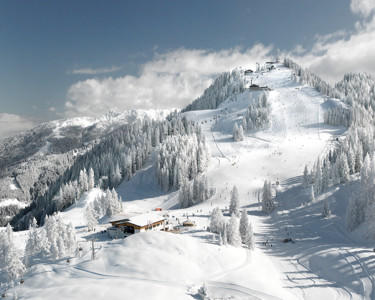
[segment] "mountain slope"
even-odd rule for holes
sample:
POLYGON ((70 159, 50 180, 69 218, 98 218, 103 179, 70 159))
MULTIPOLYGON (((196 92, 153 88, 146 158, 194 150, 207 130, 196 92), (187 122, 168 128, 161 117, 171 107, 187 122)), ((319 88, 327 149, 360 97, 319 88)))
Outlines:
MULTIPOLYGON (((160 206, 164 209, 169 222, 174 225, 188 219, 197 225, 189 229, 181 229, 181 233, 149 232, 135 235, 124 240, 112 240, 100 232, 108 226, 105 222, 98 226, 96 233, 88 233, 80 220, 76 228, 83 253, 68 264, 64 261, 37 265, 26 275, 25 282, 19 292, 21 298, 33 299, 54 297, 58 299, 77 299, 93 297, 97 299, 199 299, 198 290, 205 282, 210 298, 222 299, 373 299, 374 279, 373 253, 369 243, 347 232, 344 227, 344 216, 349 193, 357 191, 358 185, 356 174, 345 185, 333 186, 310 203, 310 190, 302 187, 302 174, 305 163, 311 168, 317 158, 337 145, 347 134, 345 127, 329 126, 324 123, 324 113, 330 108, 343 105, 339 100, 327 97, 311 87, 296 81, 295 71, 280 64, 274 64, 275 68, 269 71, 256 72, 244 77, 246 90, 232 95, 214 109, 183 112, 187 118, 200 124, 211 153, 211 158, 206 174, 211 185, 217 191, 209 200, 189 208, 177 209, 177 191, 164 192, 158 187, 151 159, 130 180, 119 185, 117 190, 124 200, 124 212, 134 214, 146 213, 160 206), (207 232, 210 214, 217 205, 224 211, 225 219, 229 221, 228 206, 233 185, 238 186, 241 208, 246 209, 254 228, 257 249, 250 251, 244 247, 220 246, 217 235, 207 232), (241 124, 249 109, 265 93, 270 108, 268 121, 258 128, 252 128, 245 132, 243 141, 234 142, 232 132, 235 123, 241 124), (276 204, 276 210, 269 216, 263 213, 258 202, 259 191, 265 180, 271 180, 276 204), (325 219, 321 215, 323 203, 328 200, 333 214, 325 219), (96 239, 96 260, 90 260, 90 240, 96 239), (249 87, 254 84, 269 87, 270 91, 260 91, 249 87), (48 276, 51 283, 40 288, 48 276)), ((83 218, 84 206, 79 203, 64 213, 67 221, 83 218)))
POLYGON ((63 180, 68 169, 73 166, 78 159, 104 138, 126 124, 132 124, 138 120, 150 119, 161 120, 166 117, 168 111, 127 111, 123 113, 110 112, 97 119, 85 117, 53 121, 42 124, 30 130, 9 138, 2 140, 0 144, 0 225, 5 224, 23 208, 28 207, 39 198, 43 198, 53 184, 63 180))

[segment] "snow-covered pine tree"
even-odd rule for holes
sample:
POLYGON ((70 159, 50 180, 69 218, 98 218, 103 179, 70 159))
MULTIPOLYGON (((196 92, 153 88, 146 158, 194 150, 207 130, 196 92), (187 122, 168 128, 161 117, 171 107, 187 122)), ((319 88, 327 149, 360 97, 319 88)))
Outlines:
POLYGON ((240 141, 239 136, 239 128, 236 122, 235 121, 233 128, 233 138, 235 142, 240 141))
POLYGON ((309 197, 309 201, 312 203, 315 202, 315 196, 314 189, 313 185, 311 185, 309 197))
POLYGON ((315 174, 314 183, 314 191, 316 195, 319 195, 321 193, 322 189, 322 171, 321 167, 320 158, 318 158, 314 169, 314 176, 315 174))
POLYGON ((233 246, 237 247, 241 246, 241 238, 239 230, 239 223, 238 219, 235 214, 233 214, 230 219, 228 226, 227 234, 228 236, 228 243, 233 246))
POLYGON ((42 249, 42 240, 37 227, 37 223, 35 218, 33 218, 29 228, 28 237, 25 248, 24 255, 24 262, 26 267, 30 266, 35 255, 40 253, 42 249))
POLYGON ((88 187, 89 189, 93 189, 95 185, 95 176, 93 168, 91 168, 89 169, 88 182, 88 187))
POLYGON ((86 169, 84 169, 80 171, 79 179, 79 183, 80 189, 82 192, 88 191, 88 177, 86 169))
POLYGON ((70 256, 75 254, 76 250, 76 240, 74 228, 71 224, 67 225, 63 222, 61 215, 55 214, 51 216, 47 216, 45 222, 44 229, 46 233, 46 238, 48 242, 46 244, 48 248, 47 252, 53 260, 58 259, 66 256, 70 256))
POLYGON ((97 224, 98 223, 96 218, 95 215, 93 207, 91 204, 86 205, 85 216, 87 224, 88 230, 89 231, 95 230, 94 229, 97 224))
POLYGON ((221 231, 225 221, 221 210, 219 207, 215 207, 217 208, 214 208, 211 214, 210 223, 210 231, 214 233, 220 234, 221 231))
POLYGON ((225 222, 224 222, 222 227, 220 235, 222 236, 223 245, 227 245, 228 243, 228 233, 227 235, 228 229, 228 224, 225 222))
POLYGON ((3 250, 5 271, 9 282, 14 282, 23 276, 25 271, 25 267, 14 243, 13 233, 13 229, 11 227, 9 222, 6 229, 5 245, 2 245, 3 250))
POLYGON ((247 125, 246 117, 243 117, 242 120, 242 127, 244 132, 247 132, 248 128, 248 123, 247 125))
POLYGON ((243 239, 242 242, 251 250, 253 250, 255 247, 255 241, 253 229, 251 222, 248 222, 246 226, 245 234, 243 239))
POLYGON ((244 208, 241 213, 240 222, 240 226, 239 228, 242 241, 244 243, 246 235, 247 228, 249 221, 247 212, 244 208))
POLYGON ((239 216, 239 210, 240 206, 238 190, 236 186, 233 186, 233 188, 231 192, 231 196, 229 208, 229 214, 232 215, 239 216))
POLYGON ((303 187, 307 188, 310 182, 309 178, 309 174, 308 169, 306 164, 304 169, 303 176, 303 187))
POLYGON ((265 181, 263 186, 262 195, 262 211, 266 213, 270 213, 274 210, 275 206, 272 196, 271 183, 266 180, 265 181))
POLYGON ((326 200, 325 199, 323 206, 322 212, 322 216, 325 217, 325 218, 330 216, 331 214, 331 212, 328 201, 326 200))
POLYGON ((349 169, 347 157, 345 153, 341 153, 341 154, 339 157, 338 172, 339 170, 340 183, 346 183, 349 179, 350 169, 349 169))
POLYGON ((330 172, 331 166, 329 160, 325 160, 325 161, 322 172, 322 188, 321 186, 322 192, 326 192, 327 191, 330 184, 330 172))

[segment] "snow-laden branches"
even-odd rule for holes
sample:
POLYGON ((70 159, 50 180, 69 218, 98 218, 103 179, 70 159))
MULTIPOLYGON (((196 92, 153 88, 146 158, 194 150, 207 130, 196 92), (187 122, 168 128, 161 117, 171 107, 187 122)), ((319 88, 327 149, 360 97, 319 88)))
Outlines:
POLYGON ((198 175, 203 173, 207 166, 209 156, 204 137, 199 134, 193 133, 190 135, 177 135, 168 137, 160 146, 157 153, 157 157, 155 161, 156 173, 159 183, 164 191, 168 191, 172 189, 178 189, 183 185, 184 181, 190 181, 197 177, 198 175))
POLYGON ((229 244, 233 246, 238 247, 244 244, 250 249, 254 249, 255 243, 254 235, 252 225, 248 218, 247 210, 242 211, 240 219, 234 214, 232 214, 228 223, 222 213, 221 209, 217 207, 212 211, 210 220, 210 224, 209 228, 211 232, 219 235, 220 244, 229 244))
POLYGON ((223 73, 218 77, 215 80, 204 92, 203 95, 198 98, 184 109, 183 112, 187 111, 198 110, 211 109, 215 109, 224 101, 231 96, 241 93, 245 90, 245 84, 244 75, 242 71, 236 69, 231 72, 227 72, 223 73))
POLYGON ((249 131, 254 130, 263 129, 268 127, 270 122, 270 115, 271 109, 266 92, 264 92, 256 99, 250 104, 243 119, 242 125, 245 131, 249 131))
POLYGON ((340 99, 341 95, 339 91, 332 87, 316 75, 308 70, 303 68, 288 58, 284 58, 284 65, 291 69, 295 72, 294 76, 296 81, 309 85, 313 87, 318 91, 326 96, 340 99))

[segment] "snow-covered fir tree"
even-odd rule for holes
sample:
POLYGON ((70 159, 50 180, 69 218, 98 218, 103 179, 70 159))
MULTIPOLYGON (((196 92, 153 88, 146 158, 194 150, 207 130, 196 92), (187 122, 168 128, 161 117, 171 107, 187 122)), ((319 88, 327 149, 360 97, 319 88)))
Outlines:
POLYGON ((30 266, 32 263, 34 259, 42 250, 43 243, 43 239, 38 228, 37 223, 35 218, 33 218, 32 222, 30 225, 24 253, 24 262, 26 267, 30 266))
POLYGON ((178 196, 178 200, 181 208, 185 208, 205 201, 210 198, 214 194, 214 190, 209 187, 207 178, 204 174, 195 178, 191 181, 189 181, 185 178, 182 178, 182 181, 178 196))
POLYGON ((268 100, 268 93, 264 92, 249 105, 247 110, 245 114, 243 123, 246 123, 246 130, 249 131, 254 130, 263 129, 268 127, 270 123, 270 117, 271 107, 268 100))
POLYGON ((71 224, 67 225, 63 222, 61 215, 56 214, 46 217, 45 223, 43 229, 45 232, 45 238, 46 240, 42 242, 44 245, 45 251, 48 256, 53 259, 57 259, 69 256, 75 255, 77 249, 77 245, 75 232, 73 227, 71 224))
POLYGON ((89 231, 93 231, 95 227, 98 223, 97 219, 95 216, 95 212, 93 206, 90 204, 89 203, 86 207, 85 212, 85 216, 87 224, 88 230, 89 231))
POLYGON ((239 213, 240 203, 238 190, 236 186, 233 186, 231 193, 231 196, 229 208, 229 214, 232 215, 239 216, 240 212, 239 213))
POLYGON ((308 169, 306 164, 304 169, 303 176, 303 187, 307 188, 310 182, 308 169))
POLYGON ((122 212, 122 202, 121 197, 119 197, 117 193, 114 189, 110 190, 108 188, 105 194, 106 210, 106 216, 110 217, 114 215, 118 214, 122 212))
POLYGON ((266 213, 270 213, 274 210, 275 206, 274 201, 272 195, 271 182, 266 180, 265 181, 263 186, 262 195, 262 211, 266 213))
POLYGON ((160 146, 156 156, 155 164, 156 174, 159 183, 164 191, 168 191, 172 189, 179 189, 184 179, 189 180, 192 180, 203 172, 207 166, 209 155, 207 147, 203 135, 195 133, 190 134, 192 135, 179 135, 168 137, 160 146))
POLYGON ((220 208, 219 207, 215 207, 217 208, 214 208, 211 214, 210 221, 210 225, 209 227, 211 232, 214 233, 220 234, 225 222, 224 217, 220 208))
POLYGON ((243 141, 244 137, 244 131, 242 125, 239 125, 238 127, 237 123, 234 123, 233 132, 233 137, 234 141, 239 142, 239 141, 243 141))
POLYGON ((93 168, 91 168, 89 169, 88 180, 88 189, 90 190, 94 188, 95 184, 95 176, 93 168))
POLYGON ((253 229, 248 217, 247 211, 244 209, 241 214, 240 223, 240 227, 239 227, 242 243, 248 246, 249 249, 254 249, 255 242, 254 237, 253 229))
POLYGON ((331 214, 331 212, 328 201, 326 199, 323 204, 322 215, 324 217, 329 217, 331 214))
POLYGON ((25 266, 17 249, 14 242, 13 230, 9 223, 8 224, 5 231, 0 231, 0 270, 6 274, 8 281, 12 283, 22 277, 25 271, 25 266))
POLYGON ((233 214, 230 219, 229 223, 227 227, 227 235, 228 243, 233 246, 237 247, 241 246, 241 237, 239 229, 239 222, 237 217, 233 214))

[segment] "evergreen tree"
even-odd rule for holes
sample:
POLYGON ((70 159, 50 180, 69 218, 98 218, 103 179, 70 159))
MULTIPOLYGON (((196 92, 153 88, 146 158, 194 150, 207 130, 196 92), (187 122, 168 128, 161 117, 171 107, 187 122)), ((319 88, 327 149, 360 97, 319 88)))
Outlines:
POLYGON ((88 187, 89 189, 93 189, 95 185, 95 176, 93 168, 91 168, 89 169, 88 182, 88 187))
POLYGON ((249 221, 247 211, 244 209, 241 214, 240 221, 240 227, 239 227, 241 238, 243 243, 245 243, 246 233, 249 221))
POLYGON ((94 213, 94 210, 91 204, 87 204, 85 214, 88 230, 89 231, 95 230, 94 229, 97 224, 98 223, 94 213))
POLYGON ((239 201, 239 197, 238 190, 236 186, 233 186, 233 188, 231 194, 231 198, 229 208, 229 214, 232 215, 239 216, 239 208, 240 204, 239 201))
POLYGON ((323 205, 322 216, 325 217, 329 217, 331 213, 328 201, 326 200, 325 200, 323 205))
POLYGON ((80 171, 79 179, 79 183, 80 189, 82 192, 88 191, 88 178, 86 169, 84 169, 80 171))
POLYGON ((231 217, 229 222, 227 236, 228 234, 228 243, 233 246, 237 247, 241 246, 241 238, 239 230, 239 225, 238 218, 233 214, 231 217))
POLYGON ((219 234, 223 227, 225 222, 221 209, 217 207, 212 211, 210 221, 210 231, 214 233, 218 233, 219 234))
POLYGON ((34 256, 35 255, 41 252, 42 248, 42 241, 37 228, 37 223, 35 218, 33 218, 29 228, 28 237, 26 244, 24 255, 24 258, 25 266, 30 266, 31 263, 34 256))
POLYGON ((341 153, 340 157, 339 158, 339 163, 338 168, 340 179, 340 183, 344 183, 348 181, 350 172, 348 164, 347 157, 345 153, 341 153))
POLYGON ((3 250, 5 270, 7 277, 10 282, 14 282, 23 276, 25 271, 25 267, 18 252, 14 243, 13 232, 12 227, 8 224, 6 229, 6 233, 5 244, 3 250))
POLYGON ((251 250, 253 250, 255 247, 255 240, 254 236, 253 229, 251 222, 248 222, 246 228, 245 234, 243 240, 242 240, 245 245, 251 250))
POLYGON ((269 182, 266 180, 265 180, 262 193, 262 211, 266 213, 270 213, 274 210, 275 206, 272 196, 271 186, 271 182, 269 182))
POLYGON ((309 199, 311 203, 315 202, 315 195, 313 186, 311 184, 310 195, 309 199))
POLYGON ((309 184, 310 183, 308 169, 306 164, 304 169, 303 176, 303 187, 305 187, 306 188, 309 184))

